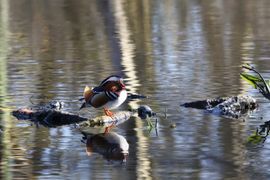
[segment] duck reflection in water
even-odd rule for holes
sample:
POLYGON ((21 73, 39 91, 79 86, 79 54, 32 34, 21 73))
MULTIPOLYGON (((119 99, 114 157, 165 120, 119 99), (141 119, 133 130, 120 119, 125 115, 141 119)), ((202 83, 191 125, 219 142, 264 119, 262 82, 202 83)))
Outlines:
POLYGON ((82 139, 82 143, 83 141, 86 145, 86 151, 88 156, 91 156, 93 152, 99 153, 99 154, 103 155, 103 157, 109 161, 111 160, 118 161, 126 162, 127 156, 128 158, 129 145, 126 139, 122 136, 114 132, 109 133, 91 134, 83 133, 84 137, 82 139))

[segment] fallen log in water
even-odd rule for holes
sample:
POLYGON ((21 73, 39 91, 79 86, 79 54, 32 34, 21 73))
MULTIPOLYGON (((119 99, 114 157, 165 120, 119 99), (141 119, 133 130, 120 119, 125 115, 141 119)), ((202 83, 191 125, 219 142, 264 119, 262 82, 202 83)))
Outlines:
POLYGON ((204 110, 212 108, 218 105, 219 104, 223 103, 225 101, 229 99, 226 97, 218 97, 220 98, 210 99, 202 100, 190 102, 185 103, 180 106, 191 108, 202 109, 206 109, 204 110))
POLYGON ((88 119, 75 114, 67 113, 63 112, 52 109, 47 109, 37 110, 25 108, 24 108, 13 111, 12 110, 12 115, 16 117, 19 120, 29 120, 37 124, 40 124, 47 127, 53 127, 71 124, 80 122, 85 121, 88 119))
POLYGON ((117 125, 123 123, 123 122, 128 120, 131 116, 135 114, 135 112, 128 111, 124 111, 116 112, 113 117, 105 116, 101 116, 90 119, 83 117, 79 115, 59 111, 52 109, 41 109, 37 110, 25 108, 24 108, 16 110, 12 112, 13 117, 14 116, 19 120, 29 120, 37 124, 40 124, 47 127, 55 127, 59 126, 73 124, 77 122, 79 127, 88 127, 103 126, 107 126, 113 124, 117 125))
POLYGON ((210 99, 199 101, 190 102, 182 104, 181 106, 192 108, 203 109, 212 114, 224 116, 230 118, 238 119, 247 116, 250 111, 255 110, 258 106, 258 105, 255 99, 249 96, 234 96, 232 97, 226 97, 222 98, 210 99))

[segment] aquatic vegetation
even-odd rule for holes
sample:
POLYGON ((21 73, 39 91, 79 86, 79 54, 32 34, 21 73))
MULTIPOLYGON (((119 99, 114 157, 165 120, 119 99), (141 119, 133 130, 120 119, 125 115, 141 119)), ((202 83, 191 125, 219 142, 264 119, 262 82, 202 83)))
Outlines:
POLYGON ((264 143, 268 136, 270 131, 270 120, 268 121, 267 121, 260 125, 253 134, 248 137, 247 142, 250 143, 256 144, 263 143, 264 143))
POLYGON ((266 98, 270 100, 270 87, 269 89, 270 84, 270 80, 265 80, 261 74, 256 70, 255 69, 255 68, 248 64, 242 66, 243 68, 251 71, 255 73, 256 75, 251 74, 244 72, 240 73, 240 76, 250 84, 256 89, 258 89, 261 94, 266 98))

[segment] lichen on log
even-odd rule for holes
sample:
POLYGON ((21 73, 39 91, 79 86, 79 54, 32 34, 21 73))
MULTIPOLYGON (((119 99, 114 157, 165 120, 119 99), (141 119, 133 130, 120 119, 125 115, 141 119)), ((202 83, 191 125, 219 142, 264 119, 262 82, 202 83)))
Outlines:
POLYGON ((122 123, 128 120, 131 116, 135 115, 135 112, 129 111, 118 111, 120 112, 116 112, 112 117, 108 116, 99 116, 92 119, 89 119, 85 121, 78 124, 78 125, 80 128, 87 127, 104 126, 113 125, 111 124, 117 125, 122 123))

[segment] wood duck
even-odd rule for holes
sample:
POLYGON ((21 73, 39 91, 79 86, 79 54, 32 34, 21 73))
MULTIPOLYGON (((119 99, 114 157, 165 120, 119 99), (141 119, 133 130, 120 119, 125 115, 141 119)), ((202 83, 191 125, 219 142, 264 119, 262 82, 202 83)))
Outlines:
POLYGON ((84 90, 83 96, 85 101, 80 108, 81 109, 86 107, 90 105, 91 106, 95 108, 103 108, 106 115, 111 117, 114 115, 113 114, 110 110, 110 109, 114 109, 120 106, 127 98, 127 92, 125 86, 123 82, 123 78, 119 76, 115 75, 111 75, 102 81, 99 86, 95 87, 91 89, 90 87, 86 86, 84 90))

